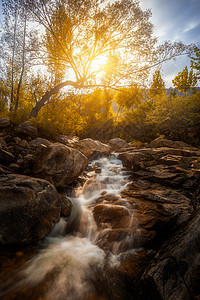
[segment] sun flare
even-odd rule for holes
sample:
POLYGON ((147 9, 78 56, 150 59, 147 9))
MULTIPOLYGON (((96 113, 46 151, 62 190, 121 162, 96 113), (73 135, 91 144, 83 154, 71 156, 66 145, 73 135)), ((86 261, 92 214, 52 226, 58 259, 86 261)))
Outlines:
POLYGON ((106 64, 107 62, 107 57, 105 56, 98 56, 97 58, 92 61, 91 66, 91 70, 92 72, 96 72, 101 71, 106 64))

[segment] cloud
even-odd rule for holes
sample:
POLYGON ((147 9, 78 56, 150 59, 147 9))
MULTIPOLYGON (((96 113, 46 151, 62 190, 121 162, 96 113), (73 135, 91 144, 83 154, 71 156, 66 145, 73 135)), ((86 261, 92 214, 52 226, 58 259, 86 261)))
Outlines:
POLYGON ((169 40, 173 41, 177 40, 177 39, 187 43, 193 42, 191 38, 187 33, 193 29, 192 37, 195 41, 199 39, 199 32, 196 30, 200 24, 199 12, 200 10, 200 0, 181 0, 177 1, 171 0, 141 0, 141 4, 142 8, 152 8, 152 22, 155 26, 155 33, 158 37, 161 43, 165 40, 169 40))

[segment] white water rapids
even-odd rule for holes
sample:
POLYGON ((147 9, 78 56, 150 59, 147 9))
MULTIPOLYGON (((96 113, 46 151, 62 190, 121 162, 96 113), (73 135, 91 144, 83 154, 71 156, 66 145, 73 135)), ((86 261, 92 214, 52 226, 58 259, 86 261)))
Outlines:
POLYGON ((48 283, 47 293, 40 299, 57 300, 72 300, 89 299, 88 296, 92 289, 90 282, 93 275, 92 271, 97 268, 101 269, 105 263, 112 267, 117 266, 120 262, 120 256, 118 253, 119 244, 123 242, 117 243, 110 253, 107 253, 96 244, 103 232, 98 229, 94 220, 91 207, 95 200, 103 194, 115 194, 122 202, 127 200, 121 198, 120 193, 125 187, 128 181, 128 177, 123 169, 121 162, 114 155, 110 158, 102 158, 91 163, 90 167, 94 169, 89 180, 81 187, 77 189, 74 197, 69 198, 73 205, 71 216, 67 219, 61 218, 49 235, 45 240, 44 248, 37 255, 27 262, 19 274, 21 278, 15 286, 15 289, 19 289, 24 286, 33 287, 46 280, 48 283), (65 235, 69 228, 73 229, 70 234, 65 235))

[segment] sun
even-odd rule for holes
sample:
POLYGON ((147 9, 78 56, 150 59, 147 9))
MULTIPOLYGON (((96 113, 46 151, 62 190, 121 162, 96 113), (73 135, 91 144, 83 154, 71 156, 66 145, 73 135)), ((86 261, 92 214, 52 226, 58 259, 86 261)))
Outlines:
POLYGON ((102 71, 107 62, 107 57, 102 55, 98 56, 96 59, 95 58, 92 62, 90 67, 92 72, 95 72, 102 71))

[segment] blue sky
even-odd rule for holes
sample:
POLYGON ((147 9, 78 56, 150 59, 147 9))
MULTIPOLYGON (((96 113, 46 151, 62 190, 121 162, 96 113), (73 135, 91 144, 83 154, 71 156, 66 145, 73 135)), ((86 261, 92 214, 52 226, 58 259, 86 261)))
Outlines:
MULTIPOLYGON (((200 0, 140 0, 141 5, 142 9, 150 8, 152 11, 152 16, 151 20, 155 27, 155 34, 158 38, 159 43, 162 43, 167 40, 173 41, 181 41, 187 44, 194 43, 200 45, 200 0)), ((176 76, 178 72, 182 71, 186 65, 190 66, 190 59, 186 57, 180 57, 176 62, 172 61, 165 63, 162 68, 161 71, 167 87, 172 86, 171 80, 176 76)), ((1 6, 1 0, 0 1, 1 6)))
MULTIPOLYGON (((155 27, 155 34, 158 38, 158 42, 162 43, 167 40, 169 40, 173 42, 177 41, 181 41, 187 44, 194 43, 198 45, 200 44, 200 0, 140 0, 141 6, 144 9, 150 8, 152 11, 152 16, 151 20, 155 27)), ((161 70, 167 87, 172 86, 171 80, 176 76, 178 72, 182 71, 186 65, 190 66, 190 59, 186 57, 182 57, 175 61, 171 61, 164 64, 161 70)))

